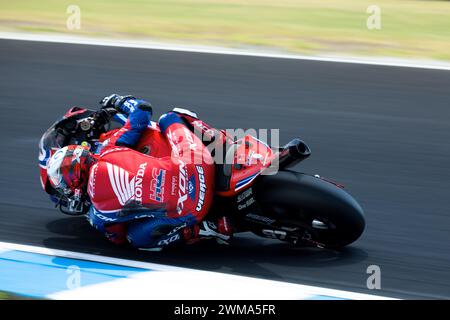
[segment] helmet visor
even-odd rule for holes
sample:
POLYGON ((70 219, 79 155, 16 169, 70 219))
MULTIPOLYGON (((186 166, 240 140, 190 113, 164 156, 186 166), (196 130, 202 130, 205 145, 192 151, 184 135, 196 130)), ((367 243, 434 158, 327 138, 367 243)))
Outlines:
POLYGON ((47 172, 48 178, 52 186, 57 190, 65 194, 71 193, 67 185, 63 178, 61 171, 61 167, 67 151, 67 148, 62 148, 57 151, 49 160, 47 164, 47 172))

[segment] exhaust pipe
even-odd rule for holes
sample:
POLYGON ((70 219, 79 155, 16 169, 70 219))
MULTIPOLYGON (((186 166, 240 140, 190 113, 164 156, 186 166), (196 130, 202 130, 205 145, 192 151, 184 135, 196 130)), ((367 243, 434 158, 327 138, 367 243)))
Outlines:
POLYGON ((311 155, 311 151, 307 144, 297 137, 280 149, 278 157, 279 165, 279 169, 283 169, 295 166, 297 164, 307 158, 311 155))

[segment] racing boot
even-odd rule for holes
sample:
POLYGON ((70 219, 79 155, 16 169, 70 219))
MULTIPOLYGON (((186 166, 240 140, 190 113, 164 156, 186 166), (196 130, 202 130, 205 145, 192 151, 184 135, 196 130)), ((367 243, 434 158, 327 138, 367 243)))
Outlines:
POLYGON ((233 234, 232 226, 229 218, 225 217, 220 217, 215 221, 208 219, 204 220, 198 224, 191 228, 185 228, 183 234, 187 244, 191 244, 201 240, 208 239, 216 239, 216 242, 220 244, 229 244, 232 238, 233 234))

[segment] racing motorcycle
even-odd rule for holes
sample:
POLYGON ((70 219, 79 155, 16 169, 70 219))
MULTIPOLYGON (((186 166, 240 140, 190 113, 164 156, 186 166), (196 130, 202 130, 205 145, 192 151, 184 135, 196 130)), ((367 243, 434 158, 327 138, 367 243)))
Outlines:
MULTIPOLYGON (((350 244, 360 237, 365 227, 365 220, 363 210, 354 198, 344 190, 343 186, 321 176, 293 171, 291 168, 311 156, 311 150, 305 142, 297 138, 282 147, 271 147, 250 134, 238 139, 229 136, 226 131, 214 128, 198 118, 194 112, 184 109, 173 109, 183 120, 189 129, 209 139, 202 139, 207 147, 214 144, 223 146, 222 161, 216 161, 215 197, 209 214, 216 212, 227 212, 232 219, 237 232, 252 232, 258 236, 285 241, 298 246, 313 246, 323 248, 340 248, 350 244), (276 162, 278 170, 271 174, 264 174, 271 169, 276 162)), ((47 179, 46 168, 47 159, 60 148, 70 144, 80 144, 89 147, 92 152, 99 152, 104 142, 125 124, 127 117, 111 107, 95 111, 78 107, 71 107, 63 117, 52 125, 42 136, 39 146, 40 152, 39 159, 42 186, 46 192, 56 197, 47 179)), ((170 155, 170 147, 162 135, 156 123, 152 122, 141 138, 136 149, 144 153, 153 155, 151 148, 155 148, 155 141, 158 141, 157 152, 160 156, 170 155)), ((60 200, 59 205, 62 212, 71 215, 79 215, 83 213, 71 209, 70 204, 62 205, 60 200)), ((217 159, 214 147, 210 153, 217 159)))

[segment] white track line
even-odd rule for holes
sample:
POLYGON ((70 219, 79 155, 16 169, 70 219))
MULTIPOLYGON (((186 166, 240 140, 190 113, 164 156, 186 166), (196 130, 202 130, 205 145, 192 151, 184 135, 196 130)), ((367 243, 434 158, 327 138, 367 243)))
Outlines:
POLYGON ((144 262, 62 250, 3 242, 0 242, 0 250, 15 250, 46 255, 104 263, 109 264, 161 271, 161 273, 145 272, 141 275, 132 276, 130 281, 123 279, 104 284, 79 288, 79 289, 56 293, 51 297, 61 299, 70 299, 104 297, 105 292, 109 294, 108 297, 112 299, 121 299, 125 295, 119 294, 125 290, 115 290, 115 288, 127 288, 137 293, 129 297, 142 298, 141 292, 153 284, 155 286, 169 286, 163 294, 151 298, 170 299, 184 299, 183 295, 174 295, 174 285, 177 286, 185 281, 192 288, 199 288, 194 295, 190 295, 190 299, 196 299, 213 298, 210 291, 212 283, 216 283, 213 292, 219 292, 215 299, 225 298, 248 299, 247 295, 242 296, 230 294, 237 289, 233 284, 239 284, 241 288, 247 288, 245 292, 260 292, 259 296, 265 292, 266 296, 262 295, 265 299, 274 298, 271 294, 271 288, 276 288, 280 295, 280 299, 296 299, 309 295, 321 295, 346 299, 363 300, 378 300, 393 299, 388 297, 364 294, 359 293, 291 283, 213 272, 144 262), (171 278, 173 283, 168 283, 171 278), (99 295, 102 291, 104 295, 99 295))
POLYGON ((245 56, 269 58, 305 60, 309 61, 328 62, 358 64, 381 66, 413 68, 450 71, 450 63, 441 61, 431 60, 416 60, 412 59, 382 58, 346 57, 308 56, 284 53, 277 53, 249 50, 197 45, 175 44, 153 41, 123 40, 85 37, 69 35, 54 35, 23 33, 8 32, 0 32, 0 39, 31 41, 73 44, 91 45, 130 48, 160 50, 187 52, 245 56))
POLYGON ((0 242, 0 249, 7 250, 15 250, 46 255, 55 256, 71 259, 76 259, 96 262, 116 265, 132 267, 136 268, 149 269, 161 271, 183 271, 184 268, 174 267, 169 266, 160 264, 149 263, 137 261, 103 256, 70 251, 46 248, 44 247, 31 246, 5 242, 0 242))

